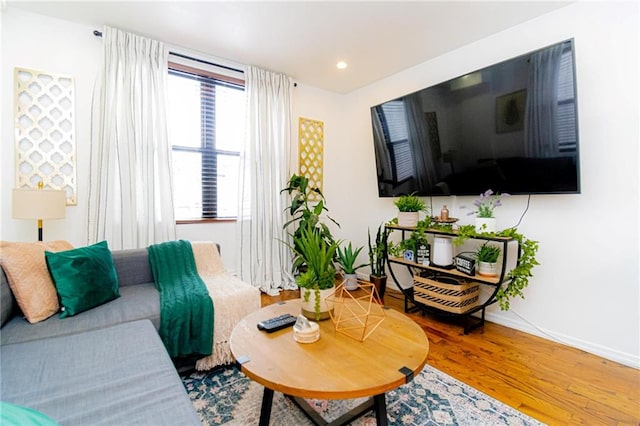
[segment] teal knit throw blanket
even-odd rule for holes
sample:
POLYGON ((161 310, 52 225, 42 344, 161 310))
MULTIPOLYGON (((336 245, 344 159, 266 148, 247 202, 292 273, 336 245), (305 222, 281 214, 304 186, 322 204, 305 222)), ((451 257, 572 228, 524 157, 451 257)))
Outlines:
POLYGON ((208 355, 212 353, 214 309, 213 304, 203 280, 198 274, 191 246, 188 241, 179 240, 149 246, 148 251, 150 263, 156 286, 160 293, 160 305, 161 317, 159 334, 168 352, 171 357, 184 356, 195 354, 208 355))

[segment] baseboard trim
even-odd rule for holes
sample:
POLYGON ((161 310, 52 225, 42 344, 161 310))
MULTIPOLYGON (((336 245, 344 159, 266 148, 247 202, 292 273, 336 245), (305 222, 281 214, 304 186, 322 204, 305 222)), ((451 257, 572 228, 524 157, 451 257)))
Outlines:
POLYGON ((552 340, 564 345, 579 349, 584 351, 607 359, 633 368, 640 369, 640 357, 632 354, 619 351, 600 345, 573 337, 545 329, 535 327, 523 321, 487 312, 485 318, 489 321, 543 338, 548 340, 552 340))

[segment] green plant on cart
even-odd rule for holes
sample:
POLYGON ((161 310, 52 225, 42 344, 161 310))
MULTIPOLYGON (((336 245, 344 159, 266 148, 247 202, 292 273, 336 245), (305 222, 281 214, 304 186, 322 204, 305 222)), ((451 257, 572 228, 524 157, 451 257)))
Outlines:
POLYGON ((393 202, 400 212, 417 212, 426 211, 426 207, 425 203, 421 200, 414 194, 408 195, 402 195, 393 202))
POLYGON ((490 245, 488 241, 487 241, 478 248, 475 253, 476 258, 479 262, 496 263, 499 257, 501 252, 500 248, 494 245, 490 245))

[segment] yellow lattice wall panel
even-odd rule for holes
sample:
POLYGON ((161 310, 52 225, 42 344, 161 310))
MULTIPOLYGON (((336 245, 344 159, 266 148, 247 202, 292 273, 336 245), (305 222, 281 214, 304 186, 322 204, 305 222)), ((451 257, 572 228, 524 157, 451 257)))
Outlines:
MULTIPOLYGON (((303 176, 309 179, 309 185, 319 189, 322 193, 323 187, 324 131, 324 123, 321 121, 300 117, 298 133, 299 139, 299 175, 303 176)), ((312 198, 318 200, 320 196, 316 196, 312 198)))
POLYGON ((40 181, 45 188, 64 190, 67 195, 67 205, 76 205, 76 159, 74 82, 72 77, 27 69, 14 68, 15 104, 16 188, 37 188, 40 181))

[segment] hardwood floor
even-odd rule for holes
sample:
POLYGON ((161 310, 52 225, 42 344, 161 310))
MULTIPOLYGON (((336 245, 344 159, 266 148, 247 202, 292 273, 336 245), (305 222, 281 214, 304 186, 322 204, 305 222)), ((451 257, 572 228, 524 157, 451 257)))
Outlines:
MULTIPOLYGON (((464 335, 460 326, 444 322, 433 317, 416 314, 407 314, 422 327, 429 338, 430 348, 428 363, 442 371, 542 422, 552 425, 640 425, 640 370, 625 366, 582 351, 493 323, 487 322, 484 327, 464 335)), ((388 291, 385 297, 385 305, 402 312, 403 302, 401 293, 388 291)), ((262 295, 263 306, 280 301, 299 297, 299 291, 286 291, 275 297, 262 295)))

